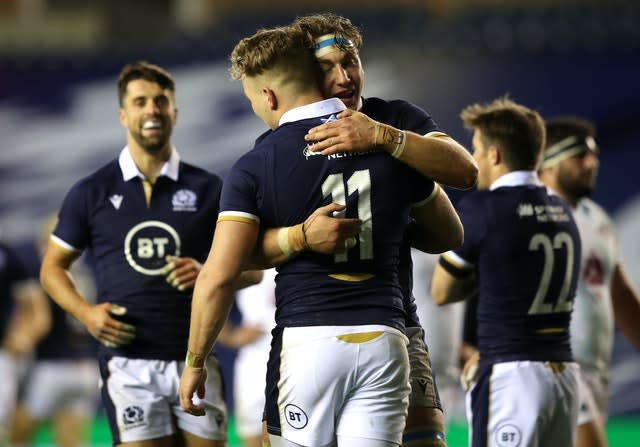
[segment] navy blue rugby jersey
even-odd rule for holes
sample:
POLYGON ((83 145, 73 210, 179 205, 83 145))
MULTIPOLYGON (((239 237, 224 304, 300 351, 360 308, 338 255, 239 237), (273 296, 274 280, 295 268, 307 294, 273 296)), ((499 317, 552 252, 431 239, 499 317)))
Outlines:
MULTIPOLYGON (((430 115, 418 106, 404 100, 393 100, 389 101, 373 97, 371 98, 363 98, 363 105, 360 111, 375 120, 390 125, 399 129, 411 131, 421 135, 434 134, 444 135, 430 115)), ((412 293, 413 283, 413 278, 411 252, 411 242, 409 238, 405 238, 401 251, 399 269, 400 281, 404 290, 405 308, 407 314, 406 327, 420 327, 415 299, 412 293)))
POLYGON ((478 274, 477 332, 481 361, 490 363, 521 360, 544 361, 570 361, 572 357, 569 341, 569 325, 578 276, 581 248, 579 234, 570 209, 562 199, 549 193, 534 173, 519 171, 502 176, 488 191, 476 191, 465 196, 459 203, 459 214, 465 229, 465 240, 463 246, 443 255, 439 262, 453 274, 464 273, 474 269, 478 274))
POLYGON ((13 314, 15 307, 15 301, 13 293, 13 289, 16 284, 27 279, 28 279, 28 271, 14 250, 7 244, 0 242, 0 342, 4 339, 7 330, 8 324, 13 314))
POLYGON ((63 203, 52 239, 64 247, 77 250, 89 249, 95 262, 97 293, 97 302, 111 302, 127 307, 127 315, 118 318, 136 326, 136 337, 132 343, 119 349, 110 350, 101 345, 100 352, 130 357, 165 360, 178 360, 183 358, 187 345, 192 290, 181 292, 168 284, 163 273, 166 255, 191 257, 203 262, 210 248, 218 212, 222 183, 219 177, 186 163, 181 162, 175 150, 154 184, 150 201, 147 207, 142 179, 126 147, 120 157, 74 185, 63 203))
POLYGON ((331 255, 303 252, 279 268, 276 283, 276 322, 282 326, 383 324, 403 330, 405 316, 397 273, 401 245, 411 205, 431 198, 437 192, 435 184, 383 152, 372 150, 357 154, 338 154, 326 157, 310 152, 304 139, 308 129, 327 121, 345 107, 338 99, 330 99, 293 110, 284 124, 262 138, 254 149, 238 160, 225 181, 221 202, 221 220, 228 216, 248 216, 265 227, 289 226, 301 222, 319 207, 334 201, 347 204, 346 217, 359 217, 363 222, 363 228, 357 245, 345 254, 331 255), (371 278, 361 281, 345 281, 328 275, 369 274, 371 278))

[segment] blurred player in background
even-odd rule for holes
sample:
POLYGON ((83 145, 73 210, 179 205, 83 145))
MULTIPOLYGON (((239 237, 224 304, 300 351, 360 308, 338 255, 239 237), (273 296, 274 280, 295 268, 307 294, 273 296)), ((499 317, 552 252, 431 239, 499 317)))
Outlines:
POLYGON ((547 120, 547 146, 540 172, 541 180, 570 204, 580 232, 582 248, 578 287, 571 324, 571 344, 574 357, 580 366, 581 404, 578 422, 578 447, 600 447, 606 445, 605 427, 608 411, 609 371, 614 338, 614 326, 618 327, 622 333, 636 348, 640 350, 640 296, 627 277, 619 258, 614 226, 605 210, 589 198, 595 187, 599 164, 598 154, 599 150, 595 141, 595 128, 589 121, 575 116, 547 120))
POLYGON ((238 326, 227 325, 220 334, 217 341, 224 346, 238 350, 234 366, 234 414, 236 430, 246 447, 261 447, 263 437, 262 420, 264 409, 267 366, 271 341, 271 331, 275 325, 275 268, 264 271, 263 280, 258 284, 238 291, 235 301, 241 315, 241 320, 238 326))
POLYGON ((28 362, 39 340, 46 334, 50 327, 51 319, 46 297, 37 283, 29 280, 28 270, 11 246, 0 241, 0 376, 2 384, 0 395, 0 446, 8 442, 11 429, 14 423, 19 378, 22 370, 28 362))
POLYGON ((218 365, 215 357, 207 355, 205 361, 209 366, 208 393, 201 403, 209 410, 206 418, 194 418, 180 408, 176 392, 184 358, 189 327, 192 288, 213 237, 222 183, 217 176, 182 161, 171 141, 172 132, 177 119, 175 81, 165 69, 152 64, 141 62, 125 65, 118 79, 119 119, 127 134, 127 144, 116 159, 74 185, 65 198, 42 264, 41 279, 46 290, 59 305, 81 322, 100 343, 98 353, 102 384, 102 398, 115 444, 134 446, 166 446, 183 443, 188 446, 222 446, 226 444, 227 417, 218 365), (96 265, 98 295, 97 304, 90 303, 81 295, 71 278, 69 268, 84 249, 89 249, 96 265))
MULTIPOLYGON (((68 447, 78 447, 89 444, 89 429, 95 413, 99 395, 98 383, 99 379, 95 341, 81 324, 48 297, 51 314, 51 328, 43 339, 38 343, 33 361, 29 366, 21 386, 25 391, 20 400, 12 432, 12 443, 16 445, 30 445, 38 427, 45 422, 52 422, 54 438, 57 446, 68 447)), ((84 262, 77 262, 71 267, 75 283, 82 296, 91 302, 95 302, 95 289, 94 278, 84 262)), ((29 269, 32 277, 37 278, 40 267, 41 259, 56 221, 54 215, 44 222, 37 247, 30 254, 32 264, 29 269)))
POLYGON ((580 236, 569 207, 560 197, 550 194, 540 181, 536 171, 542 157, 545 138, 544 123, 539 114, 506 98, 500 98, 488 104, 473 104, 464 109, 461 116, 466 126, 474 130, 473 139, 474 155, 479 167, 478 189, 459 200, 458 209, 466 231, 463 246, 443 254, 434 272, 432 287, 432 298, 439 304, 467 299, 478 294, 477 322, 480 359, 477 379, 467 394, 470 446, 475 447, 517 445, 532 447, 565 447, 574 445, 578 410, 578 366, 572 359, 569 332, 572 304, 576 292, 580 254, 580 236))
POLYGON ((464 391, 460 383, 463 325, 466 302, 454 303, 447 306, 436 306, 431 297, 431 283, 433 272, 438 261, 438 256, 434 254, 424 253, 412 248, 413 272, 413 293, 417 307, 417 314, 421 324, 426 330, 425 338, 428 342, 429 354, 434 375, 437 382, 439 394, 444 407, 444 415, 447 425, 466 426, 464 391))

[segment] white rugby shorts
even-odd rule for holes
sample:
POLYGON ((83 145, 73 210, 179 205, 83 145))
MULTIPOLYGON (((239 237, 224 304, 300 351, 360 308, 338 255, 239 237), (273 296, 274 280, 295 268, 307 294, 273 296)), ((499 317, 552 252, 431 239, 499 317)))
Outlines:
POLYGON ((179 429, 205 439, 216 440, 225 440, 227 428, 227 411, 223 396, 223 388, 217 358, 210 356, 206 360, 207 376, 205 400, 201 400, 194 396, 194 402, 198 404, 202 403, 206 410, 206 416, 193 416, 181 409, 178 395, 180 378, 184 365, 184 361, 167 361, 113 357, 100 363, 103 402, 110 425, 114 444, 139 441, 172 435, 179 429))
POLYGON ((268 433, 301 445, 320 446, 335 442, 336 436, 387 441, 400 445, 405 424, 410 390, 409 379, 408 338, 398 330, 380 325, 330 326, 280 328, 275 330, 267 380, 267 399, 266 408, 268 433))
POLYGON ((565 447, 575 445, 579 402, 578 389, 578 364, 571 362, 558 363, 530 361, 512 361, 485 366, 481 366, 477 380, 467 393, 467 412, 470 423, 469 442, 470 447, 565 447))

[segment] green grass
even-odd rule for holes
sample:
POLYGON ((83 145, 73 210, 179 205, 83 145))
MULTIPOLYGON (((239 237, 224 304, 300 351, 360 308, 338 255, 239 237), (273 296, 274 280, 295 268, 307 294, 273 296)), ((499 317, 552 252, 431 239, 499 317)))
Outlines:
MULTIPOLYGON (((633 447, 640 446, 640 418, 622 417, 617 417, 610 420, 607 426, 607 436, 609 443, 609 447, 633 447)), ((98 416, 92 427, 90 441, 90 446, 111 446, 111 439, 106 419, 102 416, 98 416)), ((467 430, 465 425, 453 425, 448 429, 447 438, 448 447, 467 447, 467 430)), ((38 431, 34 445, 41 447, 53 445, 50 426, 45 425, 38 431)), ((231 417, 229 428, 229 447, 241 447, 240 442, 235 432, 235 426, 231 417)))

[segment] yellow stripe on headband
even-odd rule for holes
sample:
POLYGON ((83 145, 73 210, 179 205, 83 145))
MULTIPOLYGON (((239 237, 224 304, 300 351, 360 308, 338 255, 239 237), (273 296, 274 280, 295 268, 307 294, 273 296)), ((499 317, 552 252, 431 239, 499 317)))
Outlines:
POLYGON ((345 48, 354 47, 352 40, 341 38, 337 38, 335 34, 326 34, 314 40, 315 43, 314 48, 314 53, 317 58, 321 57, 331 52, 345 48))

